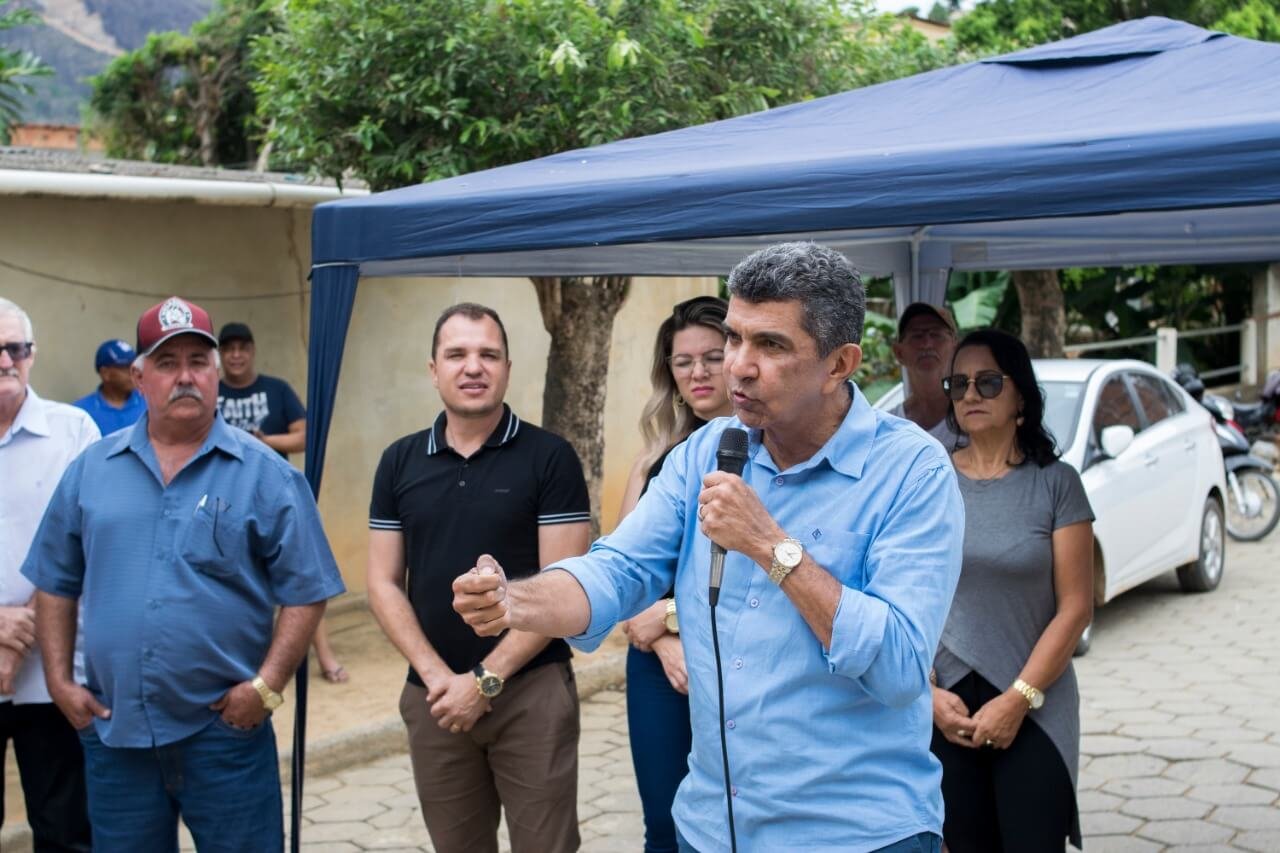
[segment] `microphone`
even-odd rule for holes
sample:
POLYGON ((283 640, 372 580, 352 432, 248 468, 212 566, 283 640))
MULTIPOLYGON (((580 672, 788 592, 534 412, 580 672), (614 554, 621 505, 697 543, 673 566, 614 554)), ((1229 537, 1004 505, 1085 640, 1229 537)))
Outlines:
MULTIPOLYGON (((741 476, 747 459, 748 439, 746 431, 736 428, 729 428, 722 433, 716 455, 717 459, 717 470, 741 476)), ((726 553, 723 547, 712 541, 710 551, 710 568, 709 599, 710 605, 714 608, 717 603, 722 581, 724 562, 726 553)))

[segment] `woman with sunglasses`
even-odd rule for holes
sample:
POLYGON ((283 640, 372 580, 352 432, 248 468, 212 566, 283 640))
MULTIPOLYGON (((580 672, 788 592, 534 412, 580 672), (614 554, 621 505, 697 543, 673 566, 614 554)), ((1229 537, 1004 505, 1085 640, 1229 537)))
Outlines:
MULTIPOLYGON (((687 759, 691 743, 687 677, 673 589, 666 596, 622 626, 631 642, 626 667, 628 723, 632 756, 645 820, 645 853, 674 853, 678 850, 671 810, 677 787, 687 773, 687 759)), ((727 307, 723 300, 707 296, 680 302, 658 330, 651 372, 653 392, 643 411, 640 425, 646 444, 631 470, 620 511, 619 522, 634 508, 672 449, 710 419, 733 414, 723 373, 725 335, 722 327, 727 307)))
POLYGON ((1081 845, 1076 797, 1079 743, 1079 696, 1071 659, 1077 642, 1092 616, 1092 512, 1077 471, 1059 458, 1055 443, 1043 424, 1044 405, 1027 350, 1019 339, 996 330, 980 330, 967 335, 958 345, 943 385, 951 402, 950 427, 968 439, 952 456, 965 506, 966 526, 961 575, 932 671, 934 719, 932 749, 943 765, 944 839, 951 853, 1064 851, 1067 838, 1077 847, 1081 845))

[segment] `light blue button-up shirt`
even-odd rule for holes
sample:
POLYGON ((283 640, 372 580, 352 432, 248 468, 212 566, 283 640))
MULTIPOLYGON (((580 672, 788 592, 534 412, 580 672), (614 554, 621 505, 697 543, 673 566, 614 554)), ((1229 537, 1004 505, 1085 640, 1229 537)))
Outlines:
POLYGON ((206 727, 217 713, 207 708, 231 687, 254 676, 270 646, 275 605, 303 605, 326 600, 344 589, 311 493, 303 476, 260 440, 231 427, 218 415, 203 446, 166 487, 147 433, 147 414, 133 426, 91 446, 68 467, 50 502, 21 572, 45 593, 80 599, 88 687, 112 713, 109 720, 94 720, 99 738, 110 747, 146 747, 176 742, 206 727))
MULTIPOLYGON (((932 715, 928 675, 958 578, 965 516, 953 469, 940 445, 907 421, 874 411, 851 384, 853 402, 840 428, 810 460, 780 472, 754 430, 749 432, 749 460, 743 474, 777 523, 843 585, 829 649, 824 648, 785 593, 748 556, 729 553, 717 613, 724 678, 725 714, 737 836, 741 851, 871 851, 924 831, 942 832, 941 766, 929 751, 932 715)), ((728 849, 715 665, 708 618, 709 541, 698 529, 696 512, 702 477, 716 468, 715 452, 724 428, 743 426, 736 418, 714 420, 674 450, 640 502, 613 534, 596 542, 587 555, 558 564, 579 579, 591 603, 588 631, 571 641, 585 650, 595 647, 618 621, 638 613, 674 583, 689 680, 693 738, 688 775, 680 787, 672 813, 684 838, 703 853, 728 849)))

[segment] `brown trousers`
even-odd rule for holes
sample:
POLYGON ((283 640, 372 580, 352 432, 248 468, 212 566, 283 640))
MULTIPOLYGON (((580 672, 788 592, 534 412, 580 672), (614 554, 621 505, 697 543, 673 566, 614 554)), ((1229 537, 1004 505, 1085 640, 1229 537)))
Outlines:
POLYGON ((576 807, 579 707, 576 685, 570 663, 549 663, 523 673, 511 680, 470 732, 454 734, 440 727, 427 706, 425 689, 406 683, 400 702, 400 712, 406 723, 415 784, 426 827, 437 853, 497 853, 500 810, 505 809, 512 853, 573 853, 580 845, 576 807))

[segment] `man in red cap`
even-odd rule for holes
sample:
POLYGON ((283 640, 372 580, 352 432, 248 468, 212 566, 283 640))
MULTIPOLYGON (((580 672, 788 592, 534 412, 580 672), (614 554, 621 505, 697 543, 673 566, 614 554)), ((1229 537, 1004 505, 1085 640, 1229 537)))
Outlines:
POLYGON ((282 692, 303 656, 328 599, 344 590, 310 490, 300 473, 260 441, 226 424, 217 411, 217 341, 205 310, 174 296, 146 311, 138 322, 134 379, 148 409, 137 423, 93 445, 69 466, 50 502, 21 572, 37 587, 36 618, 51 697, 78 731, 84 752, 94 851, 177 851, 177 818, 181 816, 201 849, 280 851, 284 842, 276 744, 268 714, 283 702, 282 692), (70 677, 78 607, 83 623, 87 685, 79 686, 70 677))

